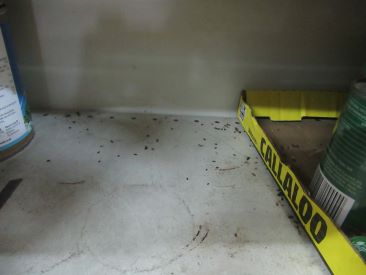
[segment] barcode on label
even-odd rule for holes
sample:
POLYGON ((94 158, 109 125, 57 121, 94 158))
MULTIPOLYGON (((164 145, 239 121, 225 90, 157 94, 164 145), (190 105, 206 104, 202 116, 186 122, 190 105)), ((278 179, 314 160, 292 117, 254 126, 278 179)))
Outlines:
POLYGON ((354 200, 350 197, 331 184, 321 171, 320 166, 318 166, 313 179, 310 186, 310 191, 314 199, 317 203, 328 215, 339 226, 341 226, 346 218, 354 203, 354 200))

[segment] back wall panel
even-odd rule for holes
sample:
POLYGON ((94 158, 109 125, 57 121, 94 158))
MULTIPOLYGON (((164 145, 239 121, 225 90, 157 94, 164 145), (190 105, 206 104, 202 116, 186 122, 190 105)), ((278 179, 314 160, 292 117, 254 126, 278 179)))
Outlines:
POLYGON ((352 79, 358 76, 366 58, 366 23, 366 1, 321 1, 281 0, 277 1, 211 0, 68 0, 57 1, 36 0, 8 0, 10 22, 21 72, 32 108, 79 109, 96 109, 111 108, 119 110, 188 113, 200 112, 222 114, 230 113, 235 110, 240 92, 244 88, 317 89, 347 89, 352 79))

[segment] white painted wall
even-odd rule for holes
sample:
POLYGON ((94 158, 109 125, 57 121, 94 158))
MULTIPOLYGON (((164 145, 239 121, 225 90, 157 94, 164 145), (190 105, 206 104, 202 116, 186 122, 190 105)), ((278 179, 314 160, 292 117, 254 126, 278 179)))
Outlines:
POLYGON ((200 111, 207 112, 218 111, 227 112, 235 109, 241 89, 245 88, 334 89, 346 89, 352 78, 356 77, 366 58, 366 1, 339 1, 267 0, 263 1, 229 0, 23 0, 10 0, 8 4, 11 25, 18 55, 18 61, 32 107, 38 108, 82 109, 109 108, 132 108, 162 110, 167 112, 200 111))

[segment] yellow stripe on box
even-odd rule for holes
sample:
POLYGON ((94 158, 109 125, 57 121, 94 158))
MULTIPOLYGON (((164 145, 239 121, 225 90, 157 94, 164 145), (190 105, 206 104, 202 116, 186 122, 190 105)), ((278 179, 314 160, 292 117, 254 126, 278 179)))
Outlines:
POLYGON ((330 118, 338 118, 348 93, 342 92, 314 91, 278 91, 272 90, 266 91, 258 90, 254 91, 246 91, 246 101, 253 110, 255 117, 268 117, 274 121, 299 121, 305 117, 330 118))

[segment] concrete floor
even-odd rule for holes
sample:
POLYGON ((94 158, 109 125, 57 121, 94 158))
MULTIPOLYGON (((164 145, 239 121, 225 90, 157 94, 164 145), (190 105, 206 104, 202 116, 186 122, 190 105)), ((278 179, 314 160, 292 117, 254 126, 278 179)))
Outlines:
POLYGON ((34 114, 36 137, 24 151, 12 158, 0 163, 1 189, 12 179, 23 178, 21 183, 0 211, 0 274, 165 274, 325 274, 329 273, 310 241, 294 219, 285 201, 281 200, 274 182, 248 139, 234 119, 115 114, 110 113, 34 114))

